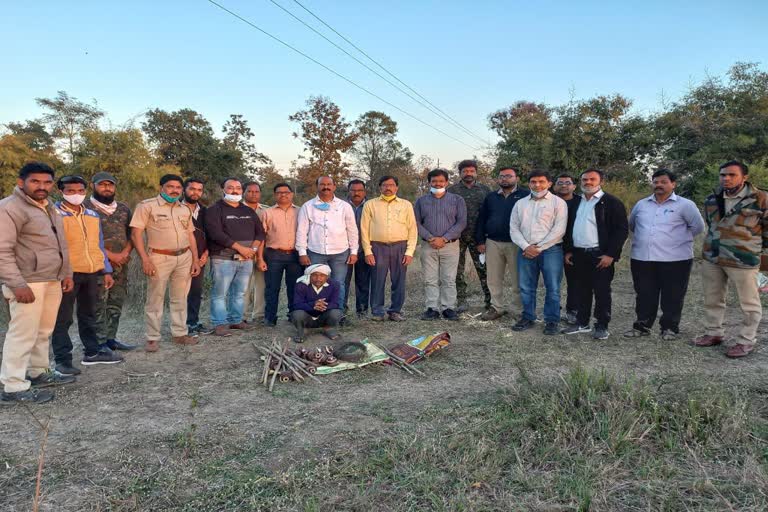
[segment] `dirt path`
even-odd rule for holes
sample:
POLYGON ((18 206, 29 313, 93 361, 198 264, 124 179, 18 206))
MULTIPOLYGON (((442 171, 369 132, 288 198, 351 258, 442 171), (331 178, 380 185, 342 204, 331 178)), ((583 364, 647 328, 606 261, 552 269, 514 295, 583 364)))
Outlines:
MULTIPOLYGON (((622 376, 650 377, 667 386, 686 379, 721 382, 765 394, 768 387, 768 351, 760 350, 744 361, 728 361, 719 350, 694 349, 684 342, 700 330, 701 286, 695 269, 684 314, 683 339, 669 344, 654 336, 637 341, 625 339, 619 334, 631 325, 634 297, 626 270, 619 271, 614 288, 614 319, 609 340, 595 343, 588 335, 543 337, 539 328, 520 334, 512 334, 510 318, 491 323, 468 319, 455 323, 427 323, 417 320, 424 299, 419 272, 410 272, 406 322, 379 324, 359 321, 343 332, 346 339, 368 338, 384 346, 440 330, 450 330, 454 344, 422 366, 428 377, 416 379, 394 368, 375 367, 323 377, 323 385, 311 383, 278 385, 272 396, 257 384, 260 367, 251 340, 268 343, 275 336, 284 337, 289 331, 285 324, 227 339, 203 338, 199 346, 183 348, 164 343, 159 354, 131 353, 120 366, 86 368, 76 384, 59 389, 54 403, 31 408, 17 407, 0 409, 0 501, 2 510, 29 510, 32 502, 40 433, 29 413, 41 419, 51 418, 43 488, 43 510, 101 510, 121 507, 110 501, 113 488, 149 471, 184 471, 185 450, 196 450, 211 458, 240 446, 262 445, 265 467, 278 468, 302 460, 326 446, 348 442, 356 436, 371 436, 393 424, 406 424, 426 408, 481 392, 513 387, 522 367, 532 378, 546 378, 578 365, 603 369, 622 376), (273 435, 281 436, 280 449, 271 449, 273 435)), ((130 341, 141 340, 140 316, 132 313, 121 325, 121 337, 130 341)), ((324 338, 314 334, 307 344, 322 343, 324 338)), ((482 300, 478 294, 472 304, 479 313, 482 300)), ((763 324, 760 335, 764 339, 767 325, 763 324)))

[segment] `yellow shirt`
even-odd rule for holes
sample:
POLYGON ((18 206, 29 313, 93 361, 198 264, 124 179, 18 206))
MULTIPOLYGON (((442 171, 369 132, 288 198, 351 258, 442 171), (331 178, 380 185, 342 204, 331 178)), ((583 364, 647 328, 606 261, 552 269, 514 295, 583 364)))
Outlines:
POLYGON ((411 203, 398 197, 391 201, 387 201, 378 196, 377 198, 366 201, 362 211, 360 227, 363 251, 366 256, 372 254, 371 242, 378 242, 389 243, 401 241, 407 241, 406 255, 413 256, 417 244, 418 234, 414 211, 411 203))
POLYGON ((145 229, 147 237, 148 248, 177 251, 189 247, 189 233, 194 233, 194 226, 192 220, 192 214, 188 207, 178 201, 170 204, 159 195, 153 198, 144 200, 137 205, 129 227, 145 229))

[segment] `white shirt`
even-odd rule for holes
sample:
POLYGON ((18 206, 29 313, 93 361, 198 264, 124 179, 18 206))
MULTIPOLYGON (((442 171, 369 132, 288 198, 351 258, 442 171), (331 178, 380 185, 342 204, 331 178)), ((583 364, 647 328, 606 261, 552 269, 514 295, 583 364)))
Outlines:
POLYGON ((586 200, 586 196, 582 196, 576 215, 573 228, 573 245, 577 248, 595 248, 599 247, 599 241, 597 225, 595 215, 595 207, 604 194, 604 192, 601 188, 590 200, 586 200))
POLYGON ((532 194, 519 200, 514 207, 510 219, 510 237, 517 246, 524 250, 530 245, 534 245, 543 251, 561 242, 566 231, 568 214, 567 205, 562 199, 548 191, 542 199, 534 199, 532 194))
POLYGON ((298 216, 295 247, 300 256, 307 256, 307 249, 319 254, 330 255, 342 253, 347 250, 356 255, 358 251, 358 232, 353 209, 347 202, 334 197, 330 203, 324 203, 330 205, 329 210, 321 210, 315 206, 323 203, 318 196, 303 204, 299 211, 298 216))

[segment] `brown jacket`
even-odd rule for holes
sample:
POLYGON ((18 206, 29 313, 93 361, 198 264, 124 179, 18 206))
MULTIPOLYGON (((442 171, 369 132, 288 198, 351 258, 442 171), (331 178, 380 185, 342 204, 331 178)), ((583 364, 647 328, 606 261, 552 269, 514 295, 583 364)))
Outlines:
POLYGON ((16 187, 11 195, 0 201, 0 283, 10 288, 19 288, 35 282, 58 281, 72 276, 69 260, 68 250, 61 218, 56 211, 52 201, 44 208, 26 195, 20 188, 16 187))

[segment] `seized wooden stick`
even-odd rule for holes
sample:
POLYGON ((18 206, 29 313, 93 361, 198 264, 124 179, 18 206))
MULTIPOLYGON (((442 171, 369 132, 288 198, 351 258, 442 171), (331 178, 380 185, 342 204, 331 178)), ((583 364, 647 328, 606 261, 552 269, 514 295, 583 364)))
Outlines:
POLYGON ((412 365, 396 355, 386 348, 382 348, 386 355, 388 355, 393 362, 397 363, 402 368, 422 376, 426 376, 423 372, 416 368, 412 365))
POLYGON ((266 355, 270 355, 274 358, 282 357, 284 363, 288 369, 302 373, 317 382, 322 384, 322 381, 316 377, 310 372, 308 370, 309 365, 304 361, 294 356, 288 352, 282 354, 276 353, 272 350, 253 344, 256 348, 266 355))
MULTIPOLYGON (((268 353, 264 355, 264 369, 262 374, 261 383, 266 385, 269 375, 269 369, 271 361, 271 357, 268 353)), ((255 342, 251 342, 252 345, 259 353, 261 348, 255 342)))
POLYGON ((277 365, 272 375, 271 381, 269 385, 268 390, 270 392, 272 392, 276 378, 281 369, 282 365, 282 357, 278 357, 277 360, 277 365))

